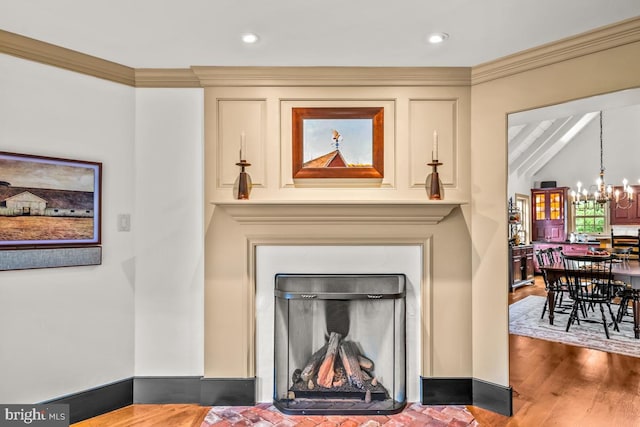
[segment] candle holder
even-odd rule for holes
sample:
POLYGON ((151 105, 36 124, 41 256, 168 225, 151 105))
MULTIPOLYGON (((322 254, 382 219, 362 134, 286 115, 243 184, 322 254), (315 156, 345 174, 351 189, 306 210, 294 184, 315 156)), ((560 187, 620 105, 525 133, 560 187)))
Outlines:
POLYGON ((248 200, 252 187, 252 183, 250 175, 245 171, 246 166, 247 167, 252 165, 245 160, 240 160, 240 162, 235 165, 240 166, 241 170, 239 175, 234 184, 234 194, 237 199, 242 200, 248 200))
POLYGON ((438 172, 437 167, 442 165, 443 163, 438 162, 438 160, 432 160, 432 162, 427 164, 432 167, 432 171, 427 177, 425 183, 425 187, 429 200, 440 200, 444 199, 444 188, 439 176, 438 172))

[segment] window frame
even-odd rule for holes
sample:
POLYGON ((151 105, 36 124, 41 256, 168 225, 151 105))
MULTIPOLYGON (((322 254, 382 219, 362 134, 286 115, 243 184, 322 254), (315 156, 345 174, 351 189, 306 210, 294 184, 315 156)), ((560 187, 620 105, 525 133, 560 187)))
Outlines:
MULTIPOLYGON (((610 210, 608 204, 603 204, 603 215, 577 215, 577 207, 575 203, 571 203, 571 231, 577 233, 589 235, 606 235, 610 234, 611 230, 610 215, 610 210), (601 232, 595 231, 590 231, 578 232, 577 225, 577 218, 603 218, 604 220, 603 230, 601 232)), ((587 200, 579 203, 590 203, 597 204, 596 200, 587 200)))

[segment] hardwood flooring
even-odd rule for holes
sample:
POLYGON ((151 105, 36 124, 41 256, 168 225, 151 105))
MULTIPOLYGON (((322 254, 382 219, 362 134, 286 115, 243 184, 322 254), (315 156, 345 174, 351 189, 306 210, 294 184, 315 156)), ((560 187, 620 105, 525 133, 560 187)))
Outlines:
MULTIPOLYGON (((640 359, 519 336, 510 335, 510 382, 513 388, 514 416, 507 417, 472 406, 468 407, 480 426, 501 427, 537 427, 542 426, 579 427, 640 427, 640 359)), ((196 405, 133 405, 72 425, 76 427, 123 427, 127 426, 148 427, 154 426, 199 427, 210 408, 196 405)), ((529 295, 545 295, 544 287, 538 277, 534 285, 518 288, 508 296, 510 304, 529 295)))
MULTIPOLYGON (((475 407, 468 408, 481 426, 502 427, 555 426, 564 427, 609 427, 640 427, 640 359, 520 336, 510 335, 510 383, 513 388, 513 417, 506 417, 475 407)), ((508 295, 510 304, 531 295, 546 295, 541 278, 536 277, 536 284, 519 288, 508 295)))

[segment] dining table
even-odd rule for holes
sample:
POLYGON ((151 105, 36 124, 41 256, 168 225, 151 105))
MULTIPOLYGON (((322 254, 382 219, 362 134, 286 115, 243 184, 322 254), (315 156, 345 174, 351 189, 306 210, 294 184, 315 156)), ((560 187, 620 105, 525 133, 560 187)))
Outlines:
MULTIPOLYGON (((630 293, 630 299, 632 306, 632 313, 634 328, 634 334, 636 339, 640 339, 640 260, 633 260, 624 259, 622 260, 617 260, 613 263, 611 268, 614 281, 625 283, 625 291, 630 293)), ((555 309, 555 296, 556 290, 560 281, 565 275, 565 268, 563 262, 558 262, 552 264, 539 267, 546 273, 549 286, 547 293, 549 319, 549 323, 553 325, 555 309)))

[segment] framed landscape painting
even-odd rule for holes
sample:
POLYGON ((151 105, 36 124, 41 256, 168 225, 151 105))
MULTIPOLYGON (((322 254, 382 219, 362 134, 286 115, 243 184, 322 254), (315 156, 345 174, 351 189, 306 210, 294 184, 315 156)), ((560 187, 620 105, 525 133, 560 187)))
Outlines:
POLYGON ((337 107, 335 108, 292 108, 292 136, 293 178, 383 178, 384 150, 384 107, 361 107, 347 108, 337 107))
POLYGON ((22 247, 96 245, 101 243, 101 163, 63 159, 22 154, 0 152, 0 249, 22 247))

